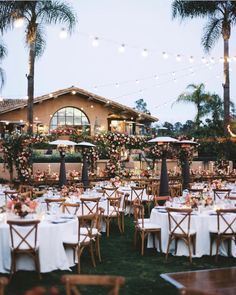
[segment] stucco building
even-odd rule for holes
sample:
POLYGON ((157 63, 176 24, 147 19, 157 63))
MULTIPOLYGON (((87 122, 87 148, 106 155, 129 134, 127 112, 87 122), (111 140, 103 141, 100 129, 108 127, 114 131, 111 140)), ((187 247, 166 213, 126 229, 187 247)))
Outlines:
MULTIPOLYGON (((36 98, 34 100, 34 129, 44 133, 49 133, 56 128, 66 126, 73 126, 79 134, 81 132, 93 135, 96 133, 111 130, 111 131, 124 132, 128 134, 132 134, 141 135, 146 133, 151 123, 157 121, 157 118, 147 114, 139 112, 134 109, 76 87, 73 86, 68 88, 59 90, 36 98)), ((4 99, 0 104, 0 131, 2 135, 20 126, 25 127, 27 120, 27 100, 17 99, 4 99)))

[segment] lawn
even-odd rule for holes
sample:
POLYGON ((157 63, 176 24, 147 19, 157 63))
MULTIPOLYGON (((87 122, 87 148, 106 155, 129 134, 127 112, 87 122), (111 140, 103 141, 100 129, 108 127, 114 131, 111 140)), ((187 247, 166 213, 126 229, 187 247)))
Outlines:
MULTIPOLYGON (((82 274, 99 274, 120 275, 125 277, 126 281, 125 285, 119 294, 125 294, 134 295, 143 294, 147 295, 152 294, 157 294, 173 295, 178 294, 175 288, 170 285, 160 278, 161 273, 195 270, 223 267, 236 266, 235 258, 230 258, 220 257, 219 262, 215 264, 214 257, 210 257, 194 258, 191 266, 187 257, 173 257, 170 255, 168 261, 166 262, 163 254, 158 253, 153 249, 145 249, 145 254, 142 258, 138 250, 133 248, 133 228, 132 218, 126 217, 126 227, 125 234, 121 235, 118 231, 115 224, 111 229, 111 233, 110 238, 102 237, 101 250, 102 248, 102 263, 97 262, 97 268, 92 268, 89 256, 85 254, 82 258, 81 264, 82 270, 82 274)), ((42 279, 40 282, 36 273, 32 272, 19 271, 14 276, 11 282, 6 289, 6 295, 19 295, 24 294, 24 291, 37 285, 47 287, 55 286, 60 289, 60 294, 64 294, 64 288, 59 278, 64 274, 71 274, 71 272, 65 271, 55 271, 50 273, 42 274, 42 279)), ((94 289, 90 289, 84 294, 94 294, 94 289)), ((76 267, 72 267, 72 273, 76 275, 76 267)), ((96 295, 103 294, 96 290, 96 295)))

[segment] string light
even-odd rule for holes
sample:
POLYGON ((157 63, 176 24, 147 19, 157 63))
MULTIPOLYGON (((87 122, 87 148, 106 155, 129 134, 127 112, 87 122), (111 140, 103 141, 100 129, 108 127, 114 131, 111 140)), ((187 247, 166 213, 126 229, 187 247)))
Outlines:
POLYGON ((53 96, 52 92, 51 94, 50 92, 49 97, 52 98, 53 96))
POLYGON ((119 48, 118 47, 118 51, 121 53, 124 53, 125 51, 125 44, 121 44, 119 48))
POLYGON ((92 41, 92 46, 94 47, 98 47, 99 45, 99 38, 98 37, 94 37, 92 41))
POLYGON ((137 83, 135 84, 137 84, 141 83, 140 82, 137 78, 135 82, 137 83))
POLYGON ((157 76, 156 74, 154 77, 155 80, 158 80, 159 78, 158 74, 157 76))
POLYGON ((234 55, 233 60, 236 61, 236 56, 235 57, 234 55))
POLYGON ((231 63, 231 59, 232 58, 228 57, 225 59, 229 62, 227 63, 231 63))
POLYGON ((14 28, 19 28, 23 26, 24 24, 24 18, 22 17, 17 18, 14 22, 14 28))
POLYGON ((68 35, 68 34, 65 28, 62 28, 59 34, 59 37, 62 39, 66 39, 68 35))
POLYGON ((143 57, 147 57, 148 55, 148 50, 147 49, 143 49, 142 54, 143 57))
POLYGON ((201 59, 204 64, 207 62, 207 59, 204 57, 201 58, 201 59))
POLYGON ((179 54, 176 55, 176 59, 179 63, 181 60, 181 55, 179 54))
POLYGON ((175 76, 177 74, 174 72, 172 72, 172 76, 175 76))
POLYGON ((162 55, 165 60, 166 58, 167 60, 168 56, 167 52, 163 52, 162 55))
POLYGON ((224 62, 224 58, 222 57, 220 57, 219 62, 223 63, 224 62))
POLYGON ((215 62, 215 61, 214 57, 211 57, 210 62, 214 64, 215 62))
POLYGON ((119 87, 119 83, 117 83, 115 85, 117 89, 119 87))
POLYGON ((75 95, 76 93, 76 91, 74 89, 71 93, 73 94, 71 95, 75 95))
POLYGON ((189 57, 189 62, 192 63, 194 62, 194 57, 192 56, 189 57))

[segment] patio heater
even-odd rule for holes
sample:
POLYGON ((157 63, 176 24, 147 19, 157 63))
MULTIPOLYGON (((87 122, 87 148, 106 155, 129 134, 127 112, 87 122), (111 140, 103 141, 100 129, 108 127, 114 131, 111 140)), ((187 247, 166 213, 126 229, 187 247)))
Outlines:
POLYGON ((167 167, 166 158, 167 160, 167 154, 168 148, 170 144, 178 143, 179 141, 176 139, 171 137, 165 136, 167 137, 162 136, 164 137, 157 137, 148 141, 148 143, 155 143, 159 145, 161 149, 161 160, 162 158, 161 165, 160 185, 160 189, 159 194, 161 196, 168 196, 169 194, 169 181, 167 167))
POLYGON ((78 144, 74 142, 69 140, 57 140, 55 141, 49 142, 49 144, 54 145, 56 145, 58 150, 60 154, 60 164, 59 181, 59 187, 63 187, 62 186, 67 184, 66 173, 65 162, 65 158, 66 152, 70 146, 74 146, 78 144))
POLYGON ((82 148, 83 161, 82 170, 82 175, 81 180, 85 188, 89 185, 89 181, 88 170, 87 156, 86 152, 88 148, 96 147, 94 146, 96 145, 84 141, 79 143, 76 145, 82 148))
POLYGON ((192 147, 197 145, 197 143, 191 140, 181 140, 180 142, 179 140, 180 147, 183 151, 184 152, 183 156, 183 160, 181 164, 182 175, 182 179, 183 189, 189 189, 189 183, 191 182, 190 177, 190 172, 189 159, 187 153, 188 150, 192 147))

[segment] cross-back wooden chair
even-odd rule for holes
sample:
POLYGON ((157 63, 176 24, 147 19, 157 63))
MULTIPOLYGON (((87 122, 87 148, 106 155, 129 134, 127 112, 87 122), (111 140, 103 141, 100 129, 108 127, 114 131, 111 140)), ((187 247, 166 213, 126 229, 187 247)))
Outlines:
POLYGON ((106 229, 107 237, 109 237, 110 233, 110 224, 111 220, 117 220, 118 227, 120 232, 122 232, 121 221, 121 215, 120 211, 121 197, 120 195, 117 195, 117 197, 108 197, 107 200, 107 205, 105 210, 103 214, 103 218, 106 223, 106 229))
POLYGON ((5 203, 7 204, 8 201, 12 201, 16 199, 18 196, 19 195, 18 191, 4 191, 5 197, 5 203))
POLYGON ((81 209, 82 215, 97 214, 98 212, 100 197, 96 197, 90 198, 92 197, 85 198, 87 197, 82 197, 80 198, 81 204, 81 209))
POLYGON ((161 227, 157 224, 152 223, 151 224, 150 219, 144 219, 144 206, 137 201, 138 202, 134 204, 134 220, 135 226, 134 243, 136 247, 137 242, 137 238, 138 234, 140 234, 141 242, 141 255, 144 255, 144 245, 145 239, 149 233, 153 235, 153 245, 155 249, 155 240, 156 236, 158 238, 160 251, 162 251, 161 242, 161 227))
POLYGON ((143 196, 145 188, 144 186, 132 186, 131 189, 130 198, 128 198, 127 203, 129 206, 129 216, 130 216, 133 209, 133 207, 134 203, 138 200, 141 203, 143 203, 143 196))
POLYGON ((81 256, 85 248, 89 248, 92 262, 92 264, 95 268, 96 266, 93 250, 92 225, 95 221, 93 221, 97 218, 97 214, 91 214, 89 215, 82 215, 78 216, 78 229, 77 234, 74 235, 68 239, 63 241, 63 244, 65 248, 72 248, 74 255, 74 263, 75 261, 75 256, 77 252, 77 270, 79 274, 81 270, 81 256))
POLYGON ((228 241, 228 257, 231 253, 231 243, 233 239, 236 244, 236 208, 232 208, 230 209, 219 209, 215 212, 217 212, 217 228, 210 231, 210 255, 212 255, 212 248, 214 240, 216 243, 216 262, 218 259, 220 243, 223 241, 228 241))
POLYGON ((119 187, 102 187, 104 197, 116 197, 117 192, 118 188, 119 187))
POLYGON ((232 189, 213 189, 214 196, 214 200, 218 199, 222 200, 226 198, 229 198, 231 190, 232 189))
POLYGON ((4 295, 4 292, 5 288, 9 281, 8 280, 6 277, 0 277, 0 295, 4 295))
POLYGON ((182 196, 182 184, 180 183, 176 183, 178 184, 172 184, 169 186, 170 194, 170 195, 172 198, 182 196))
POLYGON ((67 213, 73 215, 77 215, 78 211, 80 207, 80 204, 78 203, 70 203, 64 202, 62 205, 62 211, 63 213, 67 213))
POLYGON ((62 208, 63 203, 67 200, 64 198, 46 198, 45 201, 47 207, 47 211, 50 211, 52 205, 55 205, 59 207, 57 208, 62 208))
POLYGON ((193 254, 195 254, 196 244, 196 231, 191 229, 191 217, 192 209, 184 208, 167 208, 168 215, 169 229, 169 236, 166 254, 166 260, 167 260, 171 243, 174 239, 175 243, 175 255, 177 252, 178 242, 180 239, 184 241, 188 248, 189 254, 190 263, 192 263, 192 256, 191 245, 193 248, 193 254))
POLYGON ((29 191, 33 192, 33 186, 20 184, 19 189, 18 188, 19 193, 24 193, 29 191))
POLYGON ((9 224, 10 230, 11 252, 11 277, 16 271, 16 260, 19 255, 27 255, 34 259, 35 265, 36 271, 41 279, 40 270, 39 253, 38 236, 37 238, 38 230, 38 225, 40 222, 40 220, 30 220, 26 221, 12 220, 8 220, 7 223, 9 224))
POLYGON ((85 285, 110 287, 111 288, 107 294, 108 295, 119 295, 120 288, 125 284, 125 278, 120 276, 95 275, 63 275, 61 279, 62 281, 65 285, 66 295, 81 295, 82 293, 78 290, 79 286, 85 285))

